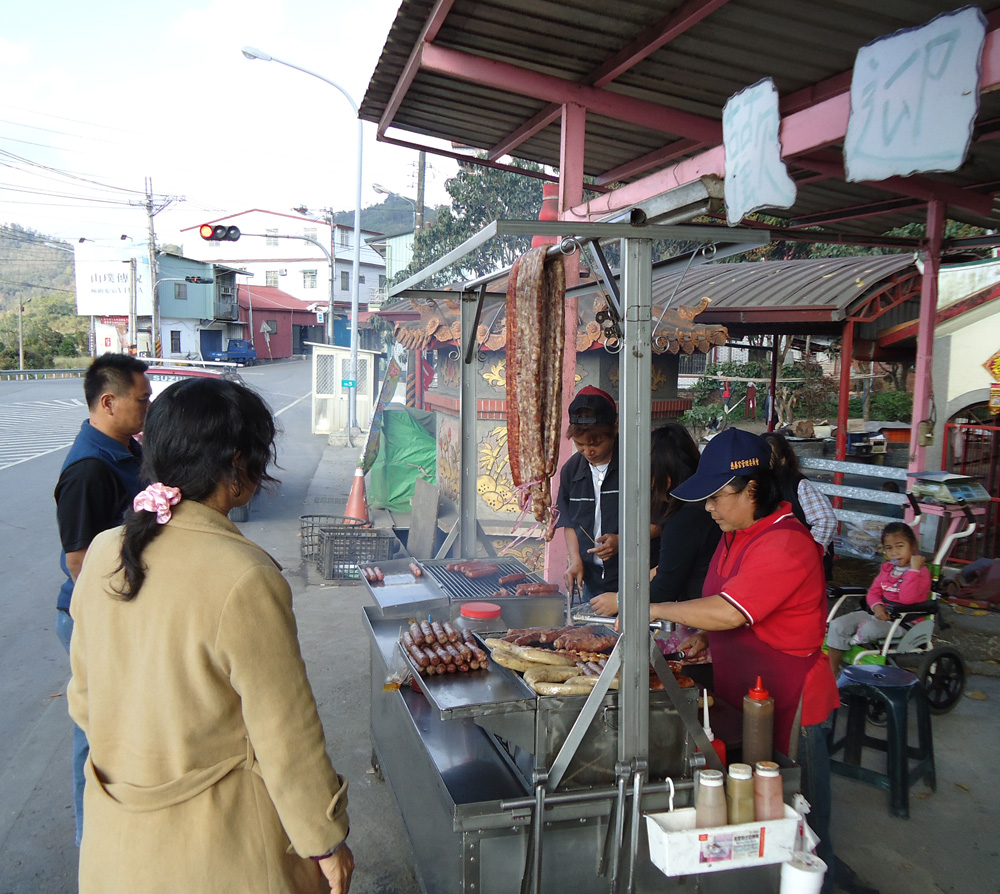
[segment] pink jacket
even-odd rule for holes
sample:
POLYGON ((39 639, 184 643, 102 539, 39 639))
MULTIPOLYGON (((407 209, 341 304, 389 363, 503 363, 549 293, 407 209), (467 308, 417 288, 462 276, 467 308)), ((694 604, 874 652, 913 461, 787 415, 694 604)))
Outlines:
POLYGON ((892 574, 893 563, 887 561, 882 564, 881 569, 868 591, 866 601, 871 608, 880 603, 897 604, 911 604, 925 601, 929 598, 931 585, 930 573, 926 566, 916 571, 908 567, 902 576, 897 577, 892 574))

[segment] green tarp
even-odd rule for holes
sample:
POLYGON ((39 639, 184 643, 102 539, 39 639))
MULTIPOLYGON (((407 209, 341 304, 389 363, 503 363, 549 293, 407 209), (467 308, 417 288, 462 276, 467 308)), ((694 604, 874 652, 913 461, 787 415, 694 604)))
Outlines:
POLYGON ((368 492, 370 507, 409 513, 416 479, 419 475, 432 484, 436 483, 435 413, 401 406, 387 405, 384 411, 378 454, 371 468, 368 492))

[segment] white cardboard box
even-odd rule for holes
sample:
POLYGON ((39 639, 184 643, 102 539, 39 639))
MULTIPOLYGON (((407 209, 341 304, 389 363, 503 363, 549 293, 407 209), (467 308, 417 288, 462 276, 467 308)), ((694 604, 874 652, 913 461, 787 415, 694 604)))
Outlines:
POLYGON ((695 828, 695 808, 688 808, 646 815, 650 855, 652 862, 667 876, 689 875, 784 862, 792 857, 800 816, 786 804, 784 819, 708 828, 695 828))

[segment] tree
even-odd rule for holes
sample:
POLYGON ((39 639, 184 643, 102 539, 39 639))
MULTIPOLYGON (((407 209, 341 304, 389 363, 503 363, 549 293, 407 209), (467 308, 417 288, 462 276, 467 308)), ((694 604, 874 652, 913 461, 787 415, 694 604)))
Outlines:
MULTIPOLYGON (((416 235, 411 265, 395 277, 395 282, 402 281, 445 255, 493 221, 499 219, 537 219, 542 201, 541 181, 533 177, 470 163, 462 165, 457 176, 446 181, 446 189, 452 200, 450 208, 439 208, 435 222, 416 235)), ((490 273, 508 266, 530 247, 530 236, 518 237, 499 237, 489 240, 454 266, 428 279, 423 285, 443 285, 460 278, 472 278, 490 273)), ((540 172, 542 167, 530 162, 520 161, 516 165, 528 171, 540 172)))

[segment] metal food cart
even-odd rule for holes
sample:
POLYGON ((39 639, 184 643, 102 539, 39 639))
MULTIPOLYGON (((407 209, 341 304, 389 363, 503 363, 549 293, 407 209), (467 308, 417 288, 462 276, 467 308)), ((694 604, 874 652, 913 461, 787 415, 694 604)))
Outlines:
MULTIPOLYGON (((620 454, 622 487, 620 533, 623 541, 637 545, 635 562, 622 562, 619 598, 622 636, 591 696, 537 696, 516 674, 494 663, 486 670, 419 679, 418 689, 383 685, 407 664, 397 642, 408 618, 454 619, 463 599, 489 597, 489 591, 469 591, 441 560, 423 563, 420 577, 383 562, 384 583, 366 583, 375 604, 364 609, 370 641, 373 759, 393 791, 411 842, 418 879, 425 892, 549 892, 664 891, 680 883, 661 874, 649 861, 641 815, 692 803, 693 768, 718 762, 697 717, 697 689, 680 689, 650 636, 648 578, 649 481, 651 330, 650 296, 651 244, 653 239, 717 240, 714 257, 767 242, 768 234, 717 227, 649 226, 498 221, 415 278, 429 276, 496 234, 575 235, 549 251, 597 250, 597 239, 621 238, 622 289, 605 277, 612 295, 610 323, 620 331, 620 454), (664 691, 649 692, 649 663, 664 683, 664 691), (618 670, 619 692, 607 688, 618 670)), ((462 346, 465 353, 461 386, 462 477, 458 542, 463 559, 476 556, 475 443, 476 376, 464 374, 475 347, 473 336, 486 286, 496 275, 467 284, 462 296, 462 346)), ((564 596, 500 600, 506 626, 562 626, 570 615, 564 596)), ((772 891, 777 889, 778 867, 773 865, 703 876, 703 891, 772 891)), ((798 768, 783 770, 786 793, 798 790, 798 768)), ((677 264, 713 257, 701 250, 677 264)), ((497 581, 487 578, 481 586, 495 590, 497 581)))

